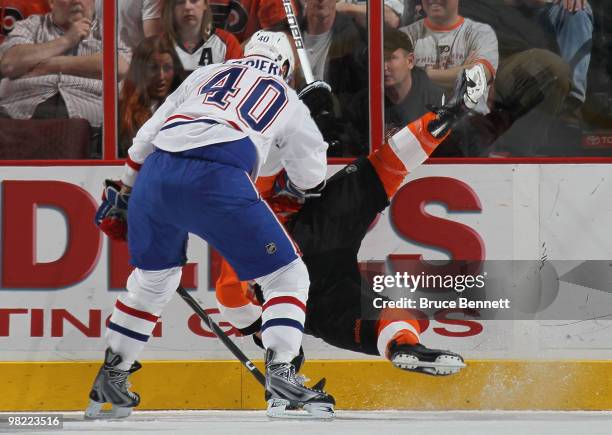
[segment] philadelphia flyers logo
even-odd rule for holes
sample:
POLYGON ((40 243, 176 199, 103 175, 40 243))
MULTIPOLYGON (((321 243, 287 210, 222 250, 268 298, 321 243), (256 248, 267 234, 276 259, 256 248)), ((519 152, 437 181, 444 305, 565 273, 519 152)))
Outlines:
POLYGON ((245 30, 248 18, 248 14, 244 7, 241 3, 236 1, 232 1, 230 5, 230 11, 226 26, 226 30, 230 32, 235 34, 243 32, 245 30))
POLYGON ((0 8, 0 17, 2 17, 2 25, 0 29, 0 35, 8 35, 13 29, 17 21, 24 19, 22 13, 17 9, 10 7, 5 8, 0 8))

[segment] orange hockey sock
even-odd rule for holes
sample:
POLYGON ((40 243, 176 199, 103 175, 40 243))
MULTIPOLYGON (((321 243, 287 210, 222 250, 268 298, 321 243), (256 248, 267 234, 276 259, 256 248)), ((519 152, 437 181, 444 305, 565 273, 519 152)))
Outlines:
POLYGON ((436 114, 430 112, 410 124, 397 132, 379 149, 368 156, 382 183, 389 198, 396 193, 408 172, 412 170, 424 161, 448 135, 448 133, 442 138, 434 138, 427 129, 427 125, 436 118, 436 114))
POLYGON ((390 198, 396 193, 408 172, 406 170, 404 165, 386 142, 382 147, 368 156, 369 159, 384 187, 388 197, 390 198))
POLYGON ((377 337, 377 345, 380 355, 388 357, 387 352, 390 343, 395 340, 401 344, 415 344, 419 343, 419 334, 421 330, 418 320, 414 319, 408 311, 400 309, 383 309, 376 325, 377 337))

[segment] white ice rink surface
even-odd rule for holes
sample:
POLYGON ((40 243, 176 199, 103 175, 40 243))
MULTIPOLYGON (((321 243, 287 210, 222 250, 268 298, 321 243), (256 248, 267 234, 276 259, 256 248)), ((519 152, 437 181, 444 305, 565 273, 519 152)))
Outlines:
MULTIPOLYGON (((101 434, 117 435, 122 434, 165 434, 196 435, 213 434, 266 435, 335 434, 362 435, 366 434, 387 435, 395 434, 412 435, 591 435, 612 435, 612 412, 499 412, 465 411, 437 412, 384 411, 376 412, 338 411, 334 421, 292 420, 269 420, 262 411, 164 411, 160 412, 135 412, 129 419, 121 421, 83 421, 81 413, 64 413, 65 421, 63 430, 27 431, 21 430, 8 433, 22 433, 48 435, 56 433, 96 435, 101 434)), ((8 414, 0 413, 0 419, 4 420, 8 414)))

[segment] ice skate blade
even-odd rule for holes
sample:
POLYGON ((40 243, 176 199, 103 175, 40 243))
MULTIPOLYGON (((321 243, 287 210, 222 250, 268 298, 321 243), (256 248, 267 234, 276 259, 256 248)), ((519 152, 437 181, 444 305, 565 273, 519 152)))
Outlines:
POLYGON ((85 411, 84 415, 84 419, 89 420, 101 420, 122 419, 127 417, 131 414, 133 407, 121 407, 113 405, 111 410, 107 411, 103 411, 102 407, 105 403, 96 402, 90 399, 90 403, 85 411))
POLYGON ((309 403, 304 405, 302 410, 287 410, 287 408, 291 403, 285 399, 274 398, 269 400, 268 401, 268 407, 266 413, 269 418, 276 419, 311 419, 330 420, 334 418, 334 407, 332 404, 324 403, 309 403))
POLYGON ((313 418, 320 419, 333 419, 335 416, 334 409, 334 405, 327 403, 311 403, 303 405, 304 410, 308 412, 313 418))
POLYGON ((421 361, 415 356, 407 354, 397 354, 392 360, 392 364, 396 367, 403 370, 419 372, 435 376, 444 376, 458 373, 462 369, 466 367, 466 364, 458 357, 450 355, 439 355, 434 362, 421 361))

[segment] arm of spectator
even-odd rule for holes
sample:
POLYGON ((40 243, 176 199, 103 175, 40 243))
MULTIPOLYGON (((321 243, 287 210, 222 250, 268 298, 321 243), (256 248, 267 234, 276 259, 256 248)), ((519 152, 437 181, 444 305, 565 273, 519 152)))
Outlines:
MULTIPOLYGON (((361 26, 366 27, 367 23, 367 4, 357 4, 342 2, 338 2, 336 5, 336 11, 349 15, 361 26)), ((398 28, 400 23, 400 16, 388 6, 384 5, 384 18, 385 24, 393 28, 398 28)))
POLYGON ((162 30, 161 20, 161 18, 153 19, 143 20, 143 31, 145 38, 148 37, 157 35, 161 34, 162 30))
POLYGON ((393 28, 398 28, 400 24, 400 22, 401 16, 399 15, 392 9, 389 6, 385 5, 384 8, 384 20, 387 25, 393 28))
POLYGON ((38 65, 47 61, 55 56, 60 55, 72 47, 66 38, 63 37, 46 43, 34 44, 30 43, 15 45, 7 50, 0 63, 0 71, 3 76, 13 79, 16 79, 32 71, 38 65))
POLYGON ((83 39, 88 36, 91 30, 92 21, 86 18, 84 18, 72 24, 74 25, 61 37, 45 43, 33 43, 35 29, 32 25, 32 20, 27 20, 22 27, 19 22, 14 29, 6 43, 9 47, 5 52, 0 67, 0 71, 3 75, 12 79, 18 78, 28 73, 40 64, 64 53, 76 45, 83 39), (12 34, 17 31, 15 35, 12 34))
POLYGON ((446 69, 437 69, 430 67, 426 67, 426 72, 430 80, 435 84, 443 88, 448 89, 453 89, 455 85, 458 74, 467 66, 463 65, 457 67, 446 69))
POLYGON ((455 85, 457 77, 463 69, 469 68, 477 63, 482 63, 485 67, 485 72, 488 82, 491 82, 494 76, 494 73, 487 61, 480 59, 478 53, 472 51, 465 60, 463 65, 456 67, 443 70, 442 69, 426 68, 427 75, 434 84, 447 89, 453 89, 455 85))
POLYGON ((157 35, 162 33, 161 12, 162 0, 144 0, 142 7, 142 16, 143 32, 145 37, 157 35))
MULTIPOLYGON (((69 75, 101 80, 102 76, 103 62, 102 53, 98 53, 93 55, 81 56, 56 56, 41 62, 32 69, 26 76, 30 77, 61 73, 69 75)), ((118 60, 118 79, 121 80, 125 75, 129 66, 123 58, 119 55, 118 60)))

